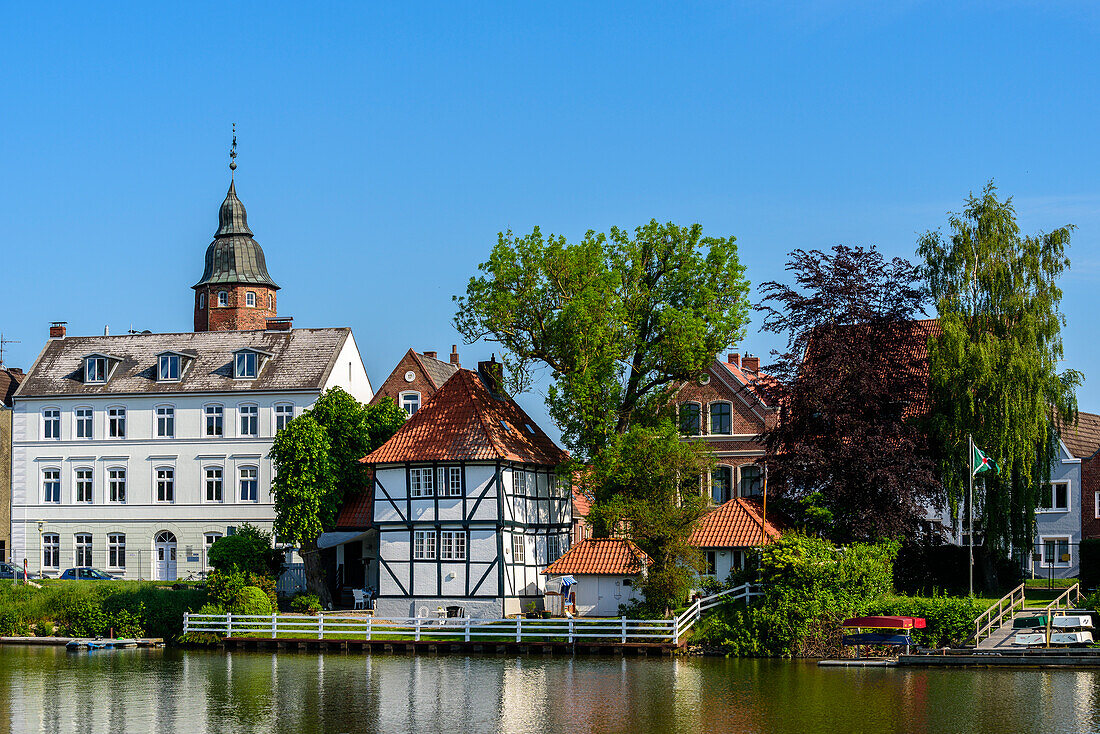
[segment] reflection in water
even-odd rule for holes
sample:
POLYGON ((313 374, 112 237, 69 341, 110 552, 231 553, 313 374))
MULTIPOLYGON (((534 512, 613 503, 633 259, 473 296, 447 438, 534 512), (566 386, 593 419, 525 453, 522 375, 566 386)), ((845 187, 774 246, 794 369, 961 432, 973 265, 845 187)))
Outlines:
POLYGON ((437 732, 770 732, 1098 732, 1097 692, 1100 674, 1088 671, 820 669, 811 663, 755 660, 426 656, 290 653, 223 653, 170 650, 99 651, 75 654, 56 648, 0 647, 0 732, 437 732))

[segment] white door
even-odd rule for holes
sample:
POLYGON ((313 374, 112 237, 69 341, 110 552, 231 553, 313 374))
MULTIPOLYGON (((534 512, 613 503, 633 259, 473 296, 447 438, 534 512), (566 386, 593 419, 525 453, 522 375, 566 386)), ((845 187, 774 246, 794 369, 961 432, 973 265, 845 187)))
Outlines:
POLYGON ((155 536, 154 543, 154 580, 176 580, 176 555, 177 551, 175 535, 168 531, 162 531, 155 536))

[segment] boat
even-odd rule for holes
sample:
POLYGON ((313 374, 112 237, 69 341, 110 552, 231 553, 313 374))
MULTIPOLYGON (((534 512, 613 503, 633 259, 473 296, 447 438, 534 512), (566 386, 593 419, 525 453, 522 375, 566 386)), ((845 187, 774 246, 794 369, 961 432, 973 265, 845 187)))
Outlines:
POLYGON ((1025 646, 1044 645, 1046 641, 1044 633, 1024 632, 1017 633, 1014 639, 1013 644, 1017 646, 1025 646))
POLYGON ((841 626, 849 628, 884 629, 925 629, 927 620, 919 617, 901 616, 865 616, 844 620, 841 626))
POLYGON ((911 639, 908 635, 902 634, 892 634, 884 632, 869 632, 867 633, 860 633, 843 635, 842 641, 844 645, 894 645, 905 646, 911 644, 911 639))
POLYGON ((133 647, 137 647, 137 641, 133 639, 74 639, 66 643, 66 649, 73 650, 116 649, 133 647))
POLYGON ((1032 629, 1045 628, 1047 623, 1047 615, 1033 615, 1031 616, 1022 616, 1016 617, 1013 621, 1013 629, 1032 629))
POLYGON ((1087 631, 1060 632, 1052 633, 1050 640, 1050 644, 1055 645, 1072 645, 1087 644, 1093 642, 1092 632, 1087 631))
POLYGON ((1057 615, 1053 617, 1052 622, 1053 627, 1064 629, 1091 628, 1094 626, 1091 615, 1085 614, 1083 615, 1057 615))

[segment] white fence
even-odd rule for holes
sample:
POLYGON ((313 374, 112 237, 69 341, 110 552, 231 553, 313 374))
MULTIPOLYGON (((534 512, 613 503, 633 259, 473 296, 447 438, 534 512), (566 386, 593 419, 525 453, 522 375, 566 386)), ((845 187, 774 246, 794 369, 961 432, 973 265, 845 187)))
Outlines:
POLYGON ((721 604, 737 600, 749 601, 762 592, 751 585, 746 585, 697 600, 680 616, 667 620, 641 620, 625 618, 569 619, 541 619, 409 618, 379 619, 371 616, 333 615, 304 616, 292 615, 184 614, 184 633, 211 633, 227 637, 310 638, 321 640, 360 640, 373 641, 444 638, 453 641, 574 642, 589 640, 625 643, 659 643, 678 644, 684 633, 701 617, 703 612, 721 604))
POLYGON ((277 593, 281 596, 292 596, 298 592, 307 590, 304 569, 304 565, 301 563, 287 565, 277 581, 276 588, 277 593))

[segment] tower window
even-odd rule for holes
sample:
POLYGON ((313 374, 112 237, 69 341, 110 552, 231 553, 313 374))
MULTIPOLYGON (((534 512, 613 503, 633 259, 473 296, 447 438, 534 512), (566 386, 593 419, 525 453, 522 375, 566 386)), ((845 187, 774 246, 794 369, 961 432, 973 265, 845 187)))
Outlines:
POLYGON ((205 293, 200 292, 198 296, 198 308, 201 310, 205 308, 205 293))
POLYGON ((272 294, 268 294, 267 299, 267 306, 269 310, 274 310, 274 298, 272 294))
POLYGON ((218 292, 217 303, 219 307, 228 307, 228 292, 223 290, 218 292))
POLYGON ((256 307, 256 294, 253 292, 246 292, 246 305, 249 307, 256 307))

